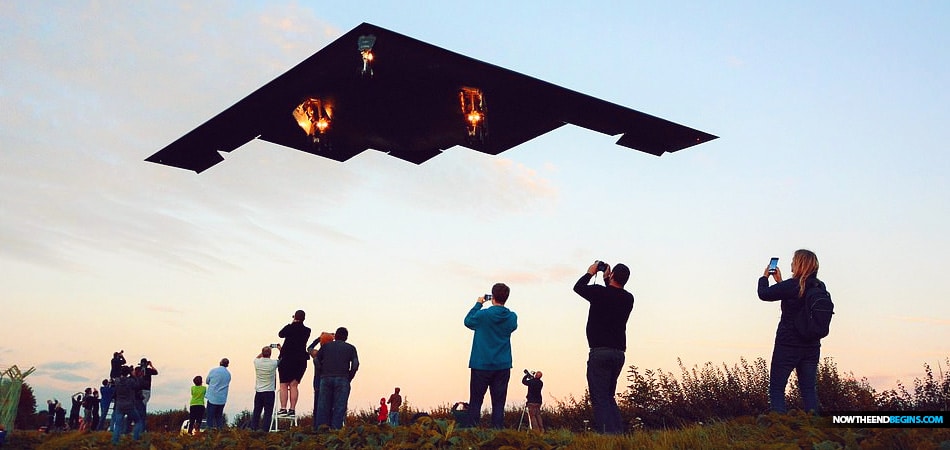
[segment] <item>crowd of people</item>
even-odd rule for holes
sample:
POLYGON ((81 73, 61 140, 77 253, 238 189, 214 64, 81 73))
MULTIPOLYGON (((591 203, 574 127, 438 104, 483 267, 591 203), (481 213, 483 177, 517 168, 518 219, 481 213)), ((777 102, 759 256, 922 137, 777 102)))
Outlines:
MULTIPOLYGON (((634 296, 624 288, 630 277, 630 269, 624 264, 611 265, 596 260, 575 283, 573 291, 589 303, 586 331, 589 350, 586 375, 596 431, 611 434, 623 433, 625 428, 616 399, 617 383, 625 362, 627 322, 632 311, 634 296), (592 281, 598 272, 603 272, 603 286, 592 281)), ((820 337, 803 335, 796 321, 803 309, 812 308, 806 293, 816 290, 830 301, 824 283, 817 278, 818 257, 810 250, 800 249, 795 252, 791 262, 792 278, 783 281, 781 270, 770 264, 758 282, 758 297, 764 301, 780 301, 782 314, 778 325, 770 368, 769 397, 770 410, 785 413, 785 391, 791 371, 795 369, 806 412, 818 410, 816 379, 820 350, 820 337), (770 277, 776 282, 773 286, 768 283, 770 277)), ((470 374, 470 399, 467 406, 468 414, 456 414, 468 426, 479 426, 482 403, 487 390, 491 397, 491 426, 498 429, 504 426, 504 410, 512 365, 511 335, 517 328, 517 315, 506 307, 511 288, 501 282, 492 286, 492 293, 479 297, 464 319, 464 325, 474 332, 469 362, 470 374), (485 303, 491 303, 491 308, 484 308, 485 303)), ((540 415, 541 372, 526 372, 522 381, 528 388, 526 407, 533 428, 543 432, 543 425, 540 415)), ((827 321, 832 313, 830 309, 825 311, 827 321)))
MULTIPOLYGON (((262 348, 253 361, 255 372, 255 392, 250 428, 255 430, 266 431, 271 428, 274 418, 275 403, 279 402, 279 408, 276 413, 278 419, 296 419, 296 410, 299 399, 299 385, 304 378, 309 360, 313 363, 314 416, 313 427, 316 431, 322 424, 332 429, 342 428, 346 414, 351 382, 360 367, 356 347, 347 342, 348 330, 344 327, 338 327, 334 333, 324 332, 307 346, 312 330, 304 324, 306 312, 298 309, 292 316, 292 321, 278 332, 278 337, 283 339, 283 343, 271 344, 262 348), (279 353, 278 359, 273 358, 275 350, 279 353)), ((206 420, 208 429, 219 429, 224 426, 223 411, 227 401, 231 376, 228 368, 230 361, 224 357, 216 368, 211 370, 205 379, 207 386, 202 386, 202 378, 196 375, 191 392, 190 415, 188 433, 200 432, 202 422, 206 420)))
POLYGON ((98 388, 89 387, 71 396, 68 416, 65 408, 57 398, 46 401, 48 410, 46 431, 113 431, 113 442, 118 442, 119 436, 128 432, 130 425, 136 439, 144 430, 151 390, 152 377, 158 375, 158 371, 150 360, 143 357, 137 366, 127 365, 123 350, 114 353, 110 363, 111 368, 109 378, 104 379, 98 388))
MULTIPOLYGON (((348 342, 348 328, 340 327, 333 333, 323 332, 307 346, 312 330, 304 324, 306 313, 299 309, 277 334, 284 342, 263 347, 253 360, 255 372, 255 393, 250 428, 263 431, 271 429, 275 412, 278 419, 296 419, 300 383, 307 371, 308 359, 313 365, 313 430, 342 428, 346 416, 351 384, 360 366, 356 347, 348 342)), ((586 331, 589 350, 586 375, 596 431, 621 434, 625 429, 615 395, 617 383, 625 362, 627 324, 635 298, 625 287, 631 272, 625 264, 611 265, 595 260, 575 283, 572 290, 589 303, 586 331), (603 285, 591 281, 602 271, 603 285)), ((518 326, 518 315, 506 306, 511 290, 505 283, 497 283, 467 312, 462 323, 474 332, 469 361, 469 402, 456 402, 451 411, 463 427, 479 427, 485 393, 491 396, 490 423, 493 428, 504 428, 504 411, 512 366, 511 336, 518 326)), ((795 332, 794 320, 809 289, 826 289, 817 277, 818 261, 813 251, 797 250, 792 260, 792 279, 783 280, 780 270, 770 265, 758 282, 758 296, 765 301, 780 301, 782 310, 772 355, 769 391, 770 409, 785 413, 784 393, 791 370, 795 370, 806 410, 817 411, 816 377, 821 338, 803 338, 795 332), (776 282, 770 286, 769 276, 776 282)), ((128 430, 131 421, 134 440, 144 431, 152 377, 159 374, 152 362, 143 357, 137 366, 126 365, 123 350, 113 354, 110 376, 98 390, 91 387, 73 396, 67 424, 65 408, 56 400, 49 400, 49 429, 112 430, 114 443, 128 430), (104 420, 112 407, 111 421, 104 420)), ((225 427, 223 415, 231 379, 229 358, 224 358, 204 377, 194 376, 189 405, 189 433, 198 433, 205 419, 209 430, 225 427)), ((531 428, 543 432, 541 413, 542 371, 526 372, 521 382, 528 388, 525 406, 531 428)), ((380 397, 377 422, 398 426, 402 398, 399 387, 388 397, 380 397)))

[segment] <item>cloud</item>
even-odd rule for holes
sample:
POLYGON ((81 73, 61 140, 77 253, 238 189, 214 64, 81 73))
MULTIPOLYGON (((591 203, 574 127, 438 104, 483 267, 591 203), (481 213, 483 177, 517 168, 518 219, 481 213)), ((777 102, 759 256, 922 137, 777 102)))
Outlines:
POLYGON ((57 371, 70 371, 88 369, 94 366, 93 364, 87 361, 77 361, 73 362, 59 361, 51 361, 38 366, 37 369, 39 370, 56 372, 57 371))
POLYGON ((950 325, 950 320, 946 319, 936 318, 932 317, 908 316, 895 316, 894 319, 905 322, 928 324, 929 325, 946 326, 950 325))
MULTIPOLYGON (((337 32, 300 5, 268 6, 266 12, 224 2, 207 2, 194 5, 163 4, 145 8, 140 5, 67 3, 36 9, 5 5, 0 24, 6 32, 0 38, 0 58, 5 62, 0 77, 0 148, 0 210, 5 218, 0 227, 0 258, 69 271, 81 271, 89 254, 118 252, 195 272, 237 268, 218 243, 261 241, 261 247, 276 254, 294 243, 272 231, 267 211, 278 197, 287 211, 320 211, 346 201, 346 190, 359 184, 359 178, 345 169, 312 176, 315 162, 296 164, 305 155, 264 143, 254 143, 228 155, 227 169, 200 175, 143 162, 144 158, 321 48, 337 32), (312 196, 287 196, 300 190, 311 192, 312 196), (49 38, 36 39, 37 32, 49 38)), ((359 239, 329 225, 312 222, 304 231, 326 240, 351 241, 359 239)))
POLYGON ((377 181, 380 192, 401 203, 408 203, 423 209, 472 215, 524 213, 552 207, 558 198, 558 190, 543 174, 557 170, 549 165, 544 167, 542 172, 507 158, 482 154, 465 148, 455 147, 425 163, 423 168, 381 154, 360 156, 367 159, 387 158, 378 161, 373 179, 377 181), (423 169, 426 176, 420 176, 423 169))
POLYGON ((518 284, 526 284, 570 280, 576 278, 579 273, 576 267, 571 267, 561 264, 526 267, 502 268, 487 270, 482 270, 467 263, 455 261, 439 265, 440 269, 461 279, 484 279, 503 280, 507 283, 518 284))
POLYGON ((93 363, 86 361, 51 361, 36 366, 35 378, 40 378, 47 377, 54 380, 66 382, 71 384, 84 383, 88 381, 90 377, 83 374, 94 368, 93 363))

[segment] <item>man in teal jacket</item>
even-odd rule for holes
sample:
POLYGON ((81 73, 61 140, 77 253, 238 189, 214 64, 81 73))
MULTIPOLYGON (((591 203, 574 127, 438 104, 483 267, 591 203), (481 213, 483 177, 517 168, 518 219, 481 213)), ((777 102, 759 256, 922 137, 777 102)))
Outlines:
POLYGON ((468 426, 477 426, 481 415, 481 408, 486 390, 490 391, 492 408, 491 421, 493 428, 504 428, 504 409, 512 364, 510 336, 517 328, 517 315, 505 306, 511 289, 503 283, 496 283, 492 288, 492 294, 477 298, 477 302, 464 318, 464 325, 474 332, 469 364, 471 370, 470 387, 469 417, 468 426), (491 307, 483 308, 485 301, 490 301, 491 307))

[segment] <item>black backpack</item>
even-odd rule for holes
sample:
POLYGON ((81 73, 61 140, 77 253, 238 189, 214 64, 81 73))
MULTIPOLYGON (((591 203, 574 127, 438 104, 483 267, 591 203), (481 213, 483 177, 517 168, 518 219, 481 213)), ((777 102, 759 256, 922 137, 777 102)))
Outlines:
POLYGON ((823 282, 818 281, 816 285, 806 288, 804 300, 805 301, 796 318, 795 323, 795 327, 799 334, 807 341, 818 340, 825 337, 829 334, 830 323, 834 312, 834 306, 830 294, 827 290, 823 282))

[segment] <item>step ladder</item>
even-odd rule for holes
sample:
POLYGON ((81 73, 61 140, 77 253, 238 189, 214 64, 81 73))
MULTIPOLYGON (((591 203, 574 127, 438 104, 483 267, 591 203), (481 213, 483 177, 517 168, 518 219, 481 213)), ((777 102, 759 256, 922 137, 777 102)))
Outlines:
POLYGON ((273 411, 271 423, 269 432, 285 431, 280 429, 280 421, 286 421, 287 429, 298 426, 298 416, 296 415, 289 417, 278 417, 279 406, 275 403, 274 411, 273 411))

